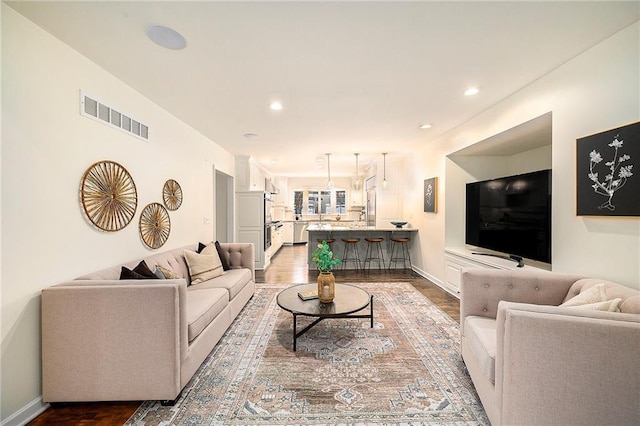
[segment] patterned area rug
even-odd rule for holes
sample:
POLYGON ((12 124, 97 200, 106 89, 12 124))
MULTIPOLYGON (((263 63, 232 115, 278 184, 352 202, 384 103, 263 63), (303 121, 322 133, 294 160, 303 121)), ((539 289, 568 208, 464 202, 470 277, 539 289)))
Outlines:
MULTIPOLYGON (((325 425, 333 424, 386 425, 408 424, 415 425, 480 425, 489 423, 460 356, 458 324, 408 283, 357 283, 374 296, 374 328, 368 319, 326 319, 298 339, 297 352, 292 352, 292 315, 278 307, 275 296, 288 285, 258 284, 255 294, 184 390, 177 404, 171 408, 152 401, 144 403, 128 421, 127 425, 325 425)), ((312 320, 299 317, 298 326, 299 331, 312 320)))

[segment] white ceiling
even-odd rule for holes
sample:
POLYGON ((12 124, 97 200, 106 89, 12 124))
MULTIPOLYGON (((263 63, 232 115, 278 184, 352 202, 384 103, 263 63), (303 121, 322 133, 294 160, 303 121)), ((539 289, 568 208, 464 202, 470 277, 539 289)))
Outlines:
MULTIPOLYGON (((359 152, 361 167, 388 151, 388 161, 411 153, 473 117, 640 18, 640 2, 519 2, 439 2, 429 1, 407 2, 269 2, 210 1, 82 2, 21 1, 7 4, 232 153, 250 155, 273 174, 289 176, 324 176, 327 166, 315 160, 331 152, 332 176, 349 176, 355 172, 355 152, 359 152), (171 27, 187 39, 185 50, 168 50, 153 44, 144 33, 151 24, 171 27), (462 96, 468 86, 478 86, 482 91, 474 97, 462 96), (267 106, 275 99, 285 105, 282 111, 272 111, 267 106), (434 128, 421 131, 419 124, 432 123, 434 128), (245 139, 246 133, 257 133, 258 138, 245 139)), ((108 93, 94 95, 108 103, 108 93)))

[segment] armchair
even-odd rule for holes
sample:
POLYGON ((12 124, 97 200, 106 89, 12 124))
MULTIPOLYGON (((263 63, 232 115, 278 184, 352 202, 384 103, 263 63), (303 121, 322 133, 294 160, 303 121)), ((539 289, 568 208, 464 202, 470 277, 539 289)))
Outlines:
POLYGON ((462 271, 461 292, 461 350, 463 359, 492 425, 628 425, 640 423, 640 291, 611 282, 541 271, 519 270, 496 270, 469 268, 462 271), (619 305, 621 312, 603 312, 574 307, 559 307, 562 303, 597 284, 604 282, 607 297, 623 299, 619 305))

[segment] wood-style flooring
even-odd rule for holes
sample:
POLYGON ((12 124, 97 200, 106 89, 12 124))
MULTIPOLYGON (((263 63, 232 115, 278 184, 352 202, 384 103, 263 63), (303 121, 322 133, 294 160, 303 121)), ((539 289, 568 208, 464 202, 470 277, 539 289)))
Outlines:
MULTIPOLYGON (((121 425, 127 421, 140 405, 141 401, 129 401, 125 402, 108 402, 74 403, 54 408, 49 408, 35 419, 28 424, 33 426, 54 425, 77 426, 94 425, 104 426, 121 425)), ((365 273, 352 270, 335 270, 334 274, 338 282, 409 282, 455 320, 459 323, 459 300, 429 281, 407 270, 400 270, 389 272, 381 272, 374 268, 369 272, 365 273)), ((311 283, 316 281, 317 271, 309 271, 307 265, 307 245, 296 245, 282 247, 276 256, 272 258, 271 264, 266 271, 256 271, 256 283, 311 283)))

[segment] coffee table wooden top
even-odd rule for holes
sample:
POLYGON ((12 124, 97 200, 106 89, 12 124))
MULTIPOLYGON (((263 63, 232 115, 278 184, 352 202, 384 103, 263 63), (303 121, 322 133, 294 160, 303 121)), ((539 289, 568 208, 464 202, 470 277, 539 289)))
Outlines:
POLYGON ((317 284, 294 285, 280 292, 277 297, 277 303, 281 308, 294 314, 327 318, 335 316, 341 316, 359 311, 363 309, 369 305, 371 298, 369 294, 364 290, 358 287, 347 284, 335 284, 335 297, 333 302, 329 303, 321 303, 318 299, 314 299, 305 301, 299 298, 298 293, 317 289, 317 284))

